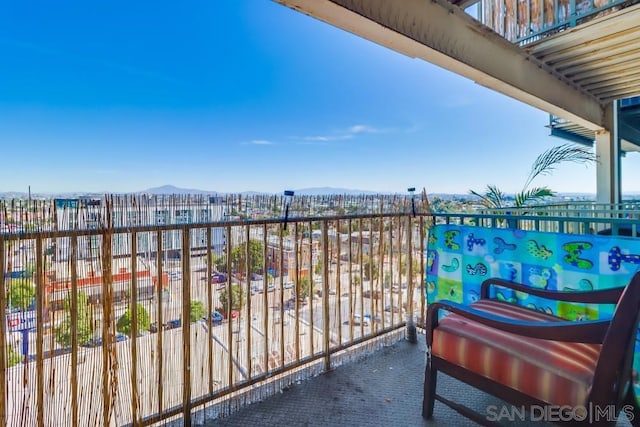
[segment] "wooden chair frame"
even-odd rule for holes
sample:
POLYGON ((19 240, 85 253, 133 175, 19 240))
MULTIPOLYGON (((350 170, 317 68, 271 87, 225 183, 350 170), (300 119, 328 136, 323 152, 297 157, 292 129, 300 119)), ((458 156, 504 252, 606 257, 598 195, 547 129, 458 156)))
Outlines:
MULTIPOLYGON (((632 366, 640 309, 640 271, 634 275, 628 286, 623 287, 585 292, 562 292, 532 288, 525 285, 496 278, 491 278, 484 281, 481 288, 481 298, 489 299, 491 287, 496 286, 507 288, 548 299, 570 302, 596 304, 617 304, 611 319, 579 322, 569 321, 518 321, 498 316, 467 306, 448 301, 435 302, 429 305, 426 322, 427 345, 429 352, 425 372, 424 395, 422 415, 428 419, 432 418, 435 399, 482 425, 496 425, 484 416, 464 406, 436 394, 437 371, 440 371, 511 404, 528 408, 535 406, 548 406, 548 403, 480 375, 432 354, 433 332, 438 326, 438 315, 443 311, 455 313, 468 319, 504 331, 533 338, 558 341, 602 344, 587 402, 597 408, 615 405, 616 415, 625 404, 633 405, 633 425, 640 426, 640 417, 632 385, 632 366)), ((573 419, 569 424, 582 425, 613 425, 613 421, 601 420, 592 424, 588 418, 582 422, 573 419)))

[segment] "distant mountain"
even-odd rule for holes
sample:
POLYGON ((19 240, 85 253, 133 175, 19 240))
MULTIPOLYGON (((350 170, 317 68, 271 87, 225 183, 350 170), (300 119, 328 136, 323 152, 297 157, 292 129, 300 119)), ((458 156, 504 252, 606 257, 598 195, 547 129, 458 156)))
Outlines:
POLYGON ((341 195, 367 195, 386 194, 380 192, 352 189, 339 188, 327 187, 314 187, 312 188, 306 188, 294 190, 295 195, 306 195, 311 196, 332 195, 336 194, 341 195))
POLYGON ((266 195, 270 195, 274 193, 265 192, 251 191, 245 191, 240 193, 238 193, 244 196, 249 196, 266 195))
POLYGON ((142 193, 151 195, 184 194, 218 194, 214 191, 209 191, 194 189, 189 189, 181 188, 171 185, 163 185, 163 186, 151 188, 140 192, 142 193))
MULTIPOLYGON (((313 196, 320 195, 329 195, 338 194, 342 195, 381 194, 380 192, 362 190, 327 187, 313 187, 315 188, 294 189, 295 195, 309 195, 313 196)), ((162 186, 148 189, 140 192, 142 193, 154 195, 179 194, 228 194, 228 193, 195 189, 187 189, 178 187, 171 185, 164 185, 162 186)), ((240 193, 241 194, 247 196, 266 194, 274 194, 272 193, 253 191, 245 191, 240 193)))
POLYGON ((28 193, 24 192, 2 192, 4 193, 0 193, 2 197, 2 198, 11 199, 25 199, 28 197, 28 193))

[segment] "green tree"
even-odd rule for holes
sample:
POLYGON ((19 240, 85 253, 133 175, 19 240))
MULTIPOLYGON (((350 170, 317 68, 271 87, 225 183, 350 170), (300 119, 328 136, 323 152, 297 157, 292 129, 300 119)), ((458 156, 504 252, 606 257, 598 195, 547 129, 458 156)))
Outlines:
MULTIPOLYGON (((137 332, 148 331, 150 328, 151 323, 149 314, 145 308, 141 303, 137 303, 137 332)), ((117 321, 116 326, 117 331, 125 334, 130 335, 132 331, 131 316, 132 318, 131 308, 127 308, 127 310, 123 314, 117 321)))
MULTIPOLYGON (((264 263, 264 247, 261 241, 255 240, 249 240, 248 244, 249 246, 249 258, 250 262, 249 269, 250 272, 257 272, 262 270, 264 263)), ((244 273, 246 266, 247 259, 246 258, 246 247, 242 245, 233 248, 231 255, 232 269, 236 272, 244 273)))
MULTIPOLYGON (((412 276, 418 276, 420 273, 420 260, 414 257, 412 264, 412 270, 411 272, 412 276)), ((406 258, 402 258, 401 262, 400 263, 400 270, 403 276, 406 275, 407 268, 408 264, 408 260, 406 258)))
POLYGON ((204 317, 206 312, 204 305, 201 301, 196 300, 192 300, 190 306, 190 320, 191 322, 195 322, 204 317))
POLYGON ((298 283, 298 290, 297 290, 299 299, 300 298, 305 298, 311 295, 313 291, 313 282, 306 276, 302 276, 304 277, 301 277, 298 283))
MULTIPOLYGON (((231 310, 241 310, 244 305, 244 292, 241 286, 237 284, 233 284, 231 287, 231 310)), ((229 301, 228 297, 227 288, 225 288, 220 291, 219 299, 222 306, 223 311, 227 312, 229 305, 229 301)))
MULTIPOLYGON (((94 328, 93 318, 89 308, 87 295, 83 292, 79 292, 77 296, 77 313, 76 317, 77 333, 77 337, 78 343, 83 343, 88 341, 93 336, 94 328)), ((64 320, 55 328, 55 339, 62 346, 67 347, 71 346, 72 336, 71 295, 67 295, 63 303, 63 308, 66 313, 64 320)))
POLYGON ((387 287, 391 286, 392 279, 391 274, 388 270, 384 274, 384 276, 383 283, 385 287, 387 287))
POLYGON ((321 259, 318 259, 316 264, 314 268, 314 274, 319 275, 321 275, 323 270, 323 263, 321 259))
MULTIPOLYGON (((541 175, 549 175, 559 163, 568 162, 583 164, 591 163, 597 161, 595 154, 589 148, 573 144, 562 144, 564 145, 552 147, 537 157, 532 166, 528 177, 522 190, 515 195, 513 206, 518 207, 522 207, 528 204, 539 201, 547 197, 555 195, 553 191, 546 186, 529 188, 535 178, 541 175)), ((485 192, 482 194, 471 189, 469 193, 480 198, 480 203, 487 208, 499 208, 508 207, 510 203, 504 192, 494 185, 487 185, 485 192)))
POLYGON ((213 270, 215 271, 227 273, 227 265, 226 256, 213 253, 211 255, 211 265, 213 270))
POLYGON ((23 278, 17 279, 10 279, 9 283, 8 298, 8 308, 15 309, 25 310, 32 304, 36 294, 36 288, 30 280, 23 278))
POLYGON ((355 275, 353 278, 353 282, 355 286, 360 286, 361 284, 361 279, 360 275, 355 275))
POLYGON ((26 278, 32 278, 34 275, 36 271, 36 267, 35 263, 31 262, 29 263, 27 263, 25 269, 24 268, 24 273, 26 278))
POLYGON ((343 222, 340 222, 338 228, 338 232, 341 234, 350 234, 349 224, 345 221, 341 221, 343 222))
POLYGON ((371 257, 364 257, 363 270, 365 280, 376 280, 379 275, 379 271, 377 263, 374 262, 373 263, 371 257))
POLYGON ((13 348, 14 347, 6 343, 7 366, 10 367, 14 366, 22 362, 23 357, 13 348))

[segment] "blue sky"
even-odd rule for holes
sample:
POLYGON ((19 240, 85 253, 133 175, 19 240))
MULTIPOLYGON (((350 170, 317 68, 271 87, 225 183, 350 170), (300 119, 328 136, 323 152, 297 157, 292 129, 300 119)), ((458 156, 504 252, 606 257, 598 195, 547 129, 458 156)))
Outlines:
MULTIPOLYGON (((7 2, 0 13, 0 138, 4 161, 0 169, 0 191, 65 192, 69 191, 132 192, 167 184, 203 190, 234 192, 249 190, 275 192, 290 189, 325 186, 401 193, 411 186, 431 192, 467 193, 469 189, 482 190, 486 184, 495 184, 508 192, 519 191, 537 154, 564 141, 548 136, 548 115, 423 61, 411 59, 268 0, 120 1, 60 1, 7 2)), ((596 192, 596 166, 562 165, 551 176, 534 182, 559 191, 596 192)), ((623 159, 623 191, 640 191, 640 181, 628 171, 637 169, 637 153, 623 159)))

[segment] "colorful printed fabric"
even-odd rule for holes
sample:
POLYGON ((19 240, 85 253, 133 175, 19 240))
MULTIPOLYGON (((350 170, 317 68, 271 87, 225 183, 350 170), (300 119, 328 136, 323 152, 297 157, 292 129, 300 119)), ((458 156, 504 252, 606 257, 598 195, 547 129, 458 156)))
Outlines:
MULTIPOLYGON (((443 300, 449 300, 467 305, 474 303, 479 299, 481 282, 490 277, 497 277, 548 290, 573 291, 582 291, 625 286, 640 267, 640 239, 632 237, 570 234, 441 224, 435 226, 429 231, 427 251, 426 283, 427 303, 443 300)), ((551 301, 519 292, 504 290, 493 290, 493 297, 500 301, 505 301, 570 320, 591 320, 611 317, 614 305, 593 305, 551 301)), ((640 339, 636 339, 634 369, 640 373, 640 339)), ((636 384, 636 396, 640 396, 640 385, 636 384)))

